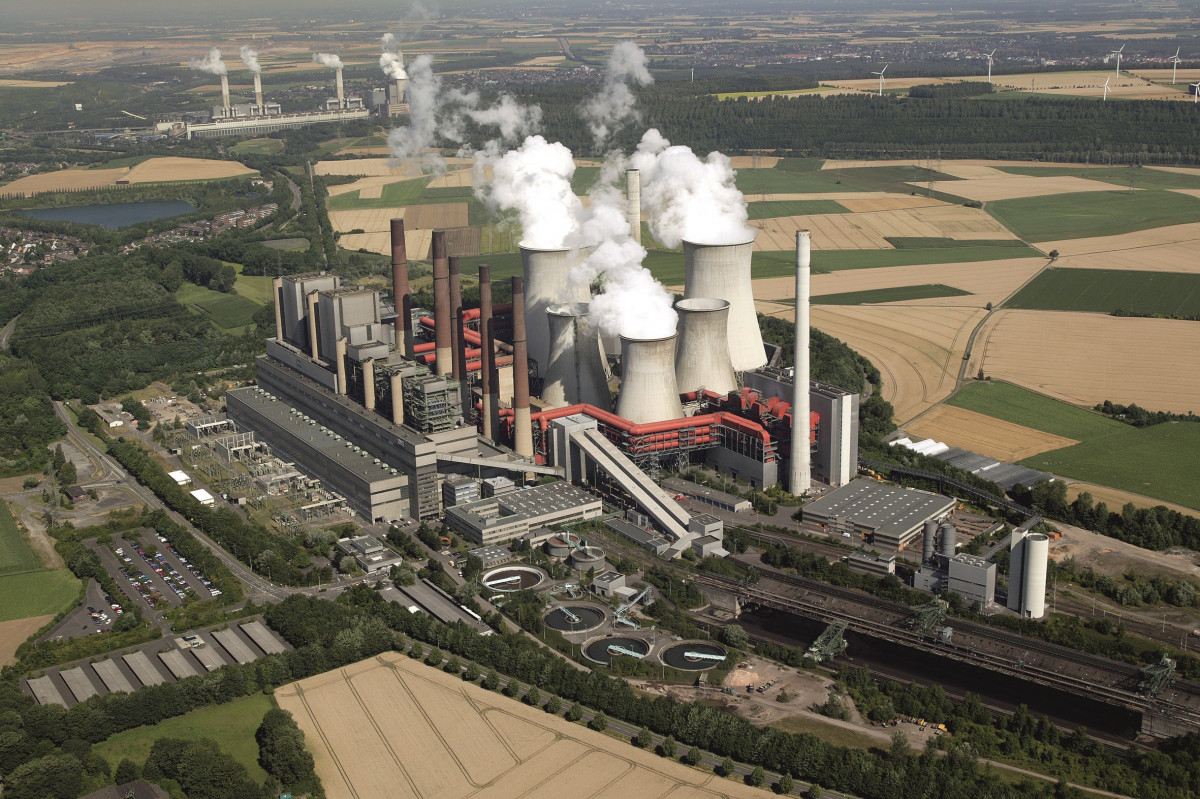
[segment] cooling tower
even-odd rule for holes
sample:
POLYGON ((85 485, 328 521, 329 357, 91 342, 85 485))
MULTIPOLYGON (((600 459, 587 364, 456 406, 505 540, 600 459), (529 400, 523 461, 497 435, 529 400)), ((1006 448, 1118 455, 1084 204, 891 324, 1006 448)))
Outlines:
POLYGON ((686 273, 685 280, 685 298, 719 298, 729 301, 728 334, 730 358, 735 371, 742 372, 761 367, 767 363, 766 354, 757 320, 751 286, 751 260, 754 235, 752 231, 745 241, 729 244, 712 244, 683 241, 686 273))
POLYGON ((515 275, 512 279, 513 332, 514 434, 514 450, 518 455, 533 459, 532 427, 531 422, 529 384, 529 362, 528 358, 525 295, 522 278, 515 275))
POLYGON ((678 320, 675 371, 678 389, 685 393, 706 389, 723 395, 738 388, 729 354, 728 341, 728 316, 730 304, 727 300, 707 298, 682 299, 675 304, 678 320))
POLYGON ((794 324, 793 421, 789 492, 797 496, 805 494, 811 489, 810 422, 810 343, 811 241, 809 231, 803 230, 796 233, 796 299, 794 324), (796 425, 801 427, 797 434, 796 425))
POLYGON ((519 246, 522 258, 525 293, 525 313, 527 325, 529 358, 537 364, 539 375, 545 376, 550 354, 550 337, 546 311, 549 306, 567 303, 587 303, 590 299, 589 287, 585 284, 572 285, 568 278, 572 268, 577 262, 577 254, 567 249, 539 249, 521 242, 519 246))
POLYGON ((221 83, 222 101, 223 115, 228 118, 231 114, 229 84, 227 75, 223 74, 220 77, 221 83))
POLYGON ((675 344, 676 336, 653 339, 634 339, 621 336, 622 368, 622 381, 616 414, 636 424, 649 423, 682 418, 683 414, 675 374, 675 344))
POLYGON ((449 274, 444 231, 434 230, 432 236, 433 284, 435 307, 435 373, 440 376, 450 375, 452 368, 451 328, 449 274))
POLYGON ((608 410, 610 402, 604 368, 601 358, 598 333, 588 320, 589 306, 585 302, 550 306, 546 311, 550 340, 549 361, 544 372, 545 379, 542 392, 542 400, 552 405, 561 406, 584 403, 608 410))
POLYGON ((922 564, 927 564, 933 561, 935 554, 935 539, 938 527, 937 520, 929 519, 924 524, 923 533, 922 564))
MULTIPOLYGON (((1045 616, 1045 594, 1047 575, 1049 538, 1045 534, 1035 533, 1026 536, 1023 543, 1024 551, 1023 578, 1020 587, 1022 599, 1022 615, 1028 618, 1039 619, 1045 616)), ((1010 591, 1015 589, 1010 584, 1010 591)))
POLYGON ((948 557, 952 557, 956 554, 957 538, 957 532, 955 526, 949 523, 944 523, 941 527, 941 555, 948 557))
POLYGON ((626 210, 628 222, 630 226, 630 235, 636 242, 641 243, 641 213, 640 190, 640 171, 636 169, 627 169, 626 174, 626 187, 627 203, 626 210))
POLYGON ((255 104, 259 114, 265 114, 265 108, 263 103, 263 99, 261 79, 261 74, 258 72, 253 72, 253 81, 255 97, 255 104))

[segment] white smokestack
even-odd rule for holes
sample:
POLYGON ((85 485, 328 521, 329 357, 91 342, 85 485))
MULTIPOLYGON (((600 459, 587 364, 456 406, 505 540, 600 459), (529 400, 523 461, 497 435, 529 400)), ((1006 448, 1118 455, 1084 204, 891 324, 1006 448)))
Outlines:
POLYGON ((708 298, 682 299, 674 305, 679 316, 678 339, 676 354, 676 377, 679 391, 685 393, 706 389, 723 395, 738 388, 729 354, 728 341, 728 317, 730 304, 727 300, 708 298))
POLYGON ((795 365, 793 379, 792 420, 792 435, 789 492, 797 496, 806 494, 811 488, 810 440, 811 432, 809 386, 810 372, 810 346, 811 240, 809 231, 803 230, 796 233, 796 288, 794 337, 795 341, 795 365))
POLYGON ((682 418, 683 414, 675 373, 675 335, 656 339, 634 339, 621 336, 622 368, 622 380, 616 414, 637 424, 656 422, 682 418))
POLYGON ((335 71, 336 95, 339 109, 345 107, 343 80, 343 71, 342 67, 338 67, 335 71))
POLYGON ((545 366, 542 399, 547 403, 558 406, 586 403, 608 410, 610 406, 610 400, 597 330, 588 321, 588 306, 585 302, 551 306, 546 310, 550 339, 549 363, 545 366))
POLYGON ((265 107, 263 101, 261 78, 261 74, 256 71, 253 75, 255 98, 255 102, 260 114, 265 114, 265 107))
POLYGON ((229 117, 231 108, 230 99, 230 93, 227 73, 220 75, 222 99, 222 106, 225 111, 225 115, 229 117))
POLYGON ((627 214, 631 237, 638 243, 641 244, 642 233, 641 228, 641 204, 640 171, 636 169, 627 169, 626 174, 627 214))
POLYGON ((735 371, 742 372, 758 368, 766 364, 767 359, 755 309, 751 280, 751 261, 753 249, 754 230, 747 230, 748 236, 740 242, 716 244, 683 241, 686 274, 685 279, 685 298, 717 298, 727 300, 730 304, 728 323, 728 342, 730 357, 735 371))

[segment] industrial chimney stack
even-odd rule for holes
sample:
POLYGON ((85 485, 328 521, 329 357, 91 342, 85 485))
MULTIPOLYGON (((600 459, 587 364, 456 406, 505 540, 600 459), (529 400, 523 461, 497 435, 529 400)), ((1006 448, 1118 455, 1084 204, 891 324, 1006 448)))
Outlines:
POLYGON ((490 275, 490 265, 480 264, 478 268, 478 278, 480 294, 480 332, 482 347, 480 377, 481 401, 481 432, 485 439, 494 440, 495 432, 494 422, 498 413, 498 389, 494 384, 492 372, 494 367, 495 353, 492 332, 492 318, 493 314, 490 275))
POLYGON ((337 104, 339 109, 345 108, 345 103, 343 83, 343 71, 342 67, 336 67, 335 74, 336 90, 337 104))
POLYGON ((630 227, 630 235, 636 242, 641 243, 641 213, 640 190, 640 171, 636 169, 628 169, 626 173, 627 217, 630 227))
POLYGON ((806 494, 811 488, 810 438, 811 432, 809 385, 810 375, 810 342, 811 240, 809 231, 803 230, 796 233, 796 288, 794 337, 795 341, 792 410, 793 429, 792 434, 789 492, 797 497, 806 494))
POLYGON ((616 410, 616 414, 636 424, 649 423, 677 419, 684 416, 675 374, 675 335, 654 339, 637 339, 621 336, 622 368, 621 388, 616 410))
POLYGON ((696 298, 677 301, 675 306, 679 319, 678 323, 676 357, 676 378, 679 392, 687 393, 704 389, 723 395, 738 388, 729 354, 728 339, 728 316, 730 303, 724 299, 696 298))
POLYGON ((225 73, 220 76, 221 81, 222 103, 223 113, 226 118, 231 116, 230 94, 228 77, 225 73))
POLYGON ((514 351, 513 368, 514 396, 514 450, 518 455, 529 458, 533 457, 532 431, 530 409, 529 376, 529 363, 527 342, 524 282, 520 276, 513 276, 512 281, 513 347, 514 351))
POLYGON ((255 104, 259 114, 264 116, 265 112, 265 107, 263 101, 261 78, 260 72, 253 72, 253 80, 255 96, 255 104))
POLYGON ((411 359, 414 354, 414 345, 412 328, 411 297, 409 286, 404 223, 403 219, 392 219, 390 227, 391 243, 392 285, 395 308, 397 316, 394 322, 396 345, 396 351, 411 359))
POLYGON ((767 360, 755 309, 751 280, 751 264, 754 236, 752 230, 747 240, 730 244, 708 244, 683 241, 686 274, 685 279, 685 298, 717 298, 729 301, 728 334, 730 358, 735 371, 742 372, 758 368, 766 364, 767 360))
POLYGON ((456 380, 465 380, 465 351, 461 327, 461 313, 462 309, 461 288, 461 276, 457 256, 449 256, 448 261, 450 308, 450 342, 452 354, 452 364, 451 375, 456 380))
POLYGON ((434 230, 432 237, 433 282, 435 305, 435 373, 442 376, 449 375, 452 370, 451 330, 449 272, 444 231, 434 230))
POLYGON ((550 405, 563 406, 584 403, 609 410, 610 400, 597 330, 588 322, 589 306, 585 302, 550 306, 547 311, 550 340, 550 356, 544 374, 545 378, 541 398, 550 405))

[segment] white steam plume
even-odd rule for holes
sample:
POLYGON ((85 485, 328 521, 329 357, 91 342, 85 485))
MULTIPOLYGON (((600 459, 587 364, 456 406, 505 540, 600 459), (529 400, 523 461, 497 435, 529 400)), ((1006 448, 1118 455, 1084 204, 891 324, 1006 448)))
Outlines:
POLYGON ((345 67, 338 54, 324 53, 313 53, 313 61, 331 69, 339 69, 345 67))
POLYGON ((510 95, 501 94, 493 105, 480 108, 480 95, 476 92, 464 93, 458 90, 450 90, 443 99, 444 118, 440 128, 442 135, 455 142, 462 142, 466 139, 462 123, 467 117, 479 125, 497 127, 502 141, 515 142, 539 129, 542 117, 541 106, 527 106, 520 103, 510 95))
POLYGON ((258 52, 247 45, 243 45, 240 49, 240 58, 243 63, 252 73, 261 74, 261 66, 258 57, 258 52))
POLYGON ((389 32, 385 32, 381 37, 381 46, 383 51, 388 52, 395 51, 395 46, 397 41, 395 35, 389 32))
MULTIPOLYGON (((384 51, 381 55, 379 60, 380 68, 389 79, 396 80, 404 79, 410 77, 406 71, 403 62, 402 57, 399 53, 390 51, 384 51)), ((414 61, 412 66, 415 67, 416 61, 414 61)))
POLYGON ((683 240, 711 244, 743 243, 753 237, 753 231, 747 227, 747 212, 743 194, 734 183, 735 174, 729 158, 718 152, 712 152, 703 161, 687 146, 673 146, 655 129, 650 129, 644 135, 631 159, 631 166, 641 171, 641 199, 643 211, 648 215, 650 229, 656 239, 671 248, 678 247, 683 240))
POLYGON ((227 67, 221 58, 221 52, 218 48, 212 47, 204 57, 193 59, 188 63, 191 69, 215 75, 227 75, 227 67))
POLYGON ((590 128, 597 150, 602 149, 608 138, 628 123, 640 119, 640 114, 636 108, 636 98, 628 85, 632 84, 644 86, 654 81, 647 67, 647 59, 643 50, 632 41, 623 41, 614 46, 606 66, 603 86, 597 94, 584 102, 580 112, 590 128))
POLYGON ((498 142, 490 142, 487 150, 476 154, 474 169, 476 195, 494 210, 515 212, 521 224, 523 241, 533 248, 550 249, 566 247, 570 238, 578 234, 579 222, 582 215, 582 203, 572 190, 570 180, 576 168, 570 150, 560 143, 549 143, 542 136, 528 136, 519 148, 501 154, 498 142), (493 174, 490 184, 484 181, 485 168, 492 166, 493 174))
POLYGON ((393 160, 399 163, 405 163, 415 159, 427 159, 430 166, 439 172, 444 170, 446 162, 439 156, 426 153, 434 145, 438 132, 438 99, 442 81, 432 72, 432 57, 426 54, 418 57, 411 64, 411 76, 407 89, 409 108, 409 124, 405 127, 395 128, 388 134, 388 145, 393 160))

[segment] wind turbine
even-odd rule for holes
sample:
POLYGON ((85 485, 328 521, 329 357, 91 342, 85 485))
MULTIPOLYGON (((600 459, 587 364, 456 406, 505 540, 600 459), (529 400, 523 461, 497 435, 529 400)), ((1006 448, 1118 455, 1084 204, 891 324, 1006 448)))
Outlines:
POLYGON ((1171 57, 1173 65, 1172 80, 1172 85, 1174 85, 1176 81, 1176 73, 1177 67, 1181 60, 1179 57, 1180 48, 1177 46, 1177 51, 1175 55, 1171 57))
POLYGON ((1103 86, 1104 93, 1101 101, 1106 101, 1109 88, 1109 81, 1111 80, 1111 76, 1105 79, 1107 80, 1103 86))
POLYGON ((1194 105, 1200 98, 1200 82, 1189 84, 1192 91, 1194 105))
POLYGON ((1122 54, 1125 44, 1121 44, 1123 45, 1117 50, 1109 54, 1116 56, 1116 69, 1115 73, 1118 77, 1120 73, 1120 63, 1122 54))
POLYGON ((992 82, 992 74, 993 58, 997 49, 993 49, 993 51, 987 55, 988 69, 988 83, 991 84, 992 82))
POLYGON ((881 98, 883 89, 885 77, 884 77, 887 67, 891 65, 886 63, 882 70, 878 72, 871 72, 872 75, 879 75, 879 89, 878 93, 881 98))

